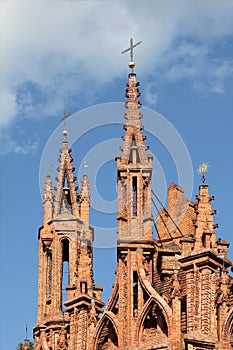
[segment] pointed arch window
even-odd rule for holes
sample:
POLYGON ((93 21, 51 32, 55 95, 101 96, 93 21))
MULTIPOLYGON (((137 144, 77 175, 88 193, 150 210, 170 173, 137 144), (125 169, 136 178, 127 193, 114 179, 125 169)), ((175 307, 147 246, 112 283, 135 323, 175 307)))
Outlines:
POLYGON ((147 314, 144 322, 143 337, 144 341, 152 336, 157 337, 155 336, 159 336, 161 340, 166 338, 168 335, 168 330, 166 321, 162 311, 158 304, 154 303, 153 303, 150 308, 148 314, 147 314))
POLYGON ((133 313, 134 317, 137 317, 138 313, 138 276, 137 271, 133 271, 133 313))
POLYGON ((132 178, 132 216, 137 216, 137 178, 138 177, 134 176, 132 178))
POLYGON ((65 173, 63 184, 62 198, 61 209, 60 213, 71 213, 72 215, 72 210, 71 199, 70 190, 68 182, 67 174, 65 173))
POLYGON ((106 320, 100 333, 97 345, 97 350, 114 349, 118 349, 118 338, 112 323, 110 320, 106 320))
POLYGON ((131 145, 130 152, 129 161, 132 163, 140 163, 139 155, 138 150, 138 148, 136 144, 135 137, 133 134, 131 145))

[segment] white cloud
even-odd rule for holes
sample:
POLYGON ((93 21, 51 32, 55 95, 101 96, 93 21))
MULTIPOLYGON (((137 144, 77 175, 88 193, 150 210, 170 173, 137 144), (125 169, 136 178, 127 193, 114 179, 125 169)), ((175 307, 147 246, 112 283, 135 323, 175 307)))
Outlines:
POLYGON ((17 113, 18 107, 16 101, 16 97, 14 92, 12 88, 12 92, 7 91, 7 89, 2 88, 0 92, 0 109, 1 113, 0 114, 0 124, 1 126, 5 126, 7 125, 13 120, 17 113))
MULTIPOLYGON (((13 121, 16 116, 35 117, 54 115, 60 112, 69 99, 77 97, 77 110, 81 99, 91 100, 105 82, 112 80, 126 72, 126 63, 129 59, 119 53, 128 46, 128 39, 132 36, 137 40, 143 40, 143 47, 135 49, 138 70, 150 79, 152 71, 161 66, 161 72, 170 80, 201 78, 204 72, 204 80, 213 92, 224 93, 224 82, 232 71, 230 67, 231 61, 225 58, 217 57, 215 61, 211 56, 211 46, 233 34, 232 14, 233 10, 233 2, 227 1, 208 0, 191 2, 162 0, 164 1, 147 1, 144 5, 139 1, 1 1, 1 57, 1 118, 0 125, 5 126, 13 121)), ((148 89, 147 97, 156 104, 156 94, 154 98, 148 89)), ((193 86, 202 86, 202 82, 195 80, 193 86)))
POLYGON ((145 88, 144 91, 144 96, 145 102, 151 106, 152 106, 156 105, 158 98, 158 93, 156 91, 156 85, 152 83, 148 83, 145 88))
MULTIPOLYGON (((18 141, 16 137, 15 132, 10 129, 12 128, 4 129, 6 128, 1 128, 0 133, 1 144, 0 151, 0 155, 3 156, 7 155, 11 153, 26 155, 31 154, 29 155, 34 155, 37 150, 39 143, 39 139, 37 135, 34 136, 34 139, 28 139, 24 140, 23 138, 18 141)), ((22 133, 22 129, 21 131, 18 130, 16 131, 22 133)))

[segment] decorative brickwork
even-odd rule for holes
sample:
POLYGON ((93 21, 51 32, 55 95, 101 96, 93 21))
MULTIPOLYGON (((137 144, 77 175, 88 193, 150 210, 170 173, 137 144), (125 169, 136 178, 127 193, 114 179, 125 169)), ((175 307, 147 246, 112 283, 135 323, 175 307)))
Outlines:
POLYGON ((228 268, 232 265, 227 256, 229 242, 216 238, 216 227, 213 216, 216 212, 212 208, 211 201, 215 198, 209 195, 208 185, 201 184, 195 202, 187 200, 181 187, 173 183, 168 188, 168 209, 162 208, 157 215, 157 234, 155 238, 152 229, 152 156, 148 154, 142 130, 139 95, 139 84, 134 73, 130 73, 126 91, 125 132, 121 149, 121 154, 117 156, 118 214, 117 267, 116 278, 111 295, 105 309, 101 300, 102 288, 94 285, 92 247, 94 234, 89 222, 90 191, 88 179, 85 174, 82 180, 80 193, 77 193, 71 153, 67 141, 63 141, 55 191, 50 176, 45 181, 43 201, 44 209, 44 222, 39 231, 38 311, 37 324, 34 329, 35 350, 93 350, 118 349, 132 350, 136 349, 201 350, 208 349, 229 350, 233 348, 233 280, 228 274, 228 268))

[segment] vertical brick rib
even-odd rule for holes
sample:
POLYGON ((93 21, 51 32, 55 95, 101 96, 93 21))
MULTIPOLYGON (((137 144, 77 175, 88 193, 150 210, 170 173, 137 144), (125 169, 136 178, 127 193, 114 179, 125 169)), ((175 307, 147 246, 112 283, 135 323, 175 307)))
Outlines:
POLYGON ((201 325, 201 329, 202 333, 207 334, 210 332, 211 322, 211 273, 210 269, 206 268, 202 270, 201 277, 201 325))
POLYGON ((193 271, 189 272, 188 272, 186 276, 187 286, 187 333, 193 331, 194 321, 194 275, 193 271))

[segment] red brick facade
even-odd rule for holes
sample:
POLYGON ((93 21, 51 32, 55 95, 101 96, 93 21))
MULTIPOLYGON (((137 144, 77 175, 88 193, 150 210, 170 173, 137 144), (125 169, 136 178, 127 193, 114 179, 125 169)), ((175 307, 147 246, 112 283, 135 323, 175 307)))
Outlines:
POLYGON ((80 194, 77 193, 71 155, 67 140, 62 145, 56 188, 53 192, 51 177, 46 178, 44 190, 44 224, 39 230, 38 314, 37 324, 34 328, 35 350, 60 350, 149 349, 192 350, 217 349, 221 350, 233 348, 233 283, 226 270, 232 265, 227 256, 229 242, 216 238, 215 230, 217 226, 214 222, 211 202, 214 198, 210 196, 208 186, 204 184, 200 185, 195 203, 185 199, 183 190, 177 184, 171 184, 168 190, 168 209, 162 208, 157 215, 157 239, 152 236, 152 156, 147 153, 142 130, 138 84, 135 73, 131 73, 127 82, 124 143, 120 155, 116 156, 118 183, 118 219, 117 266, 116 278, 111 295, 105 309, 101 297, 102 288, 94 285, 92 253, 93 230, 89 224, 90 193, 87 175, 83 177, 80 194))

